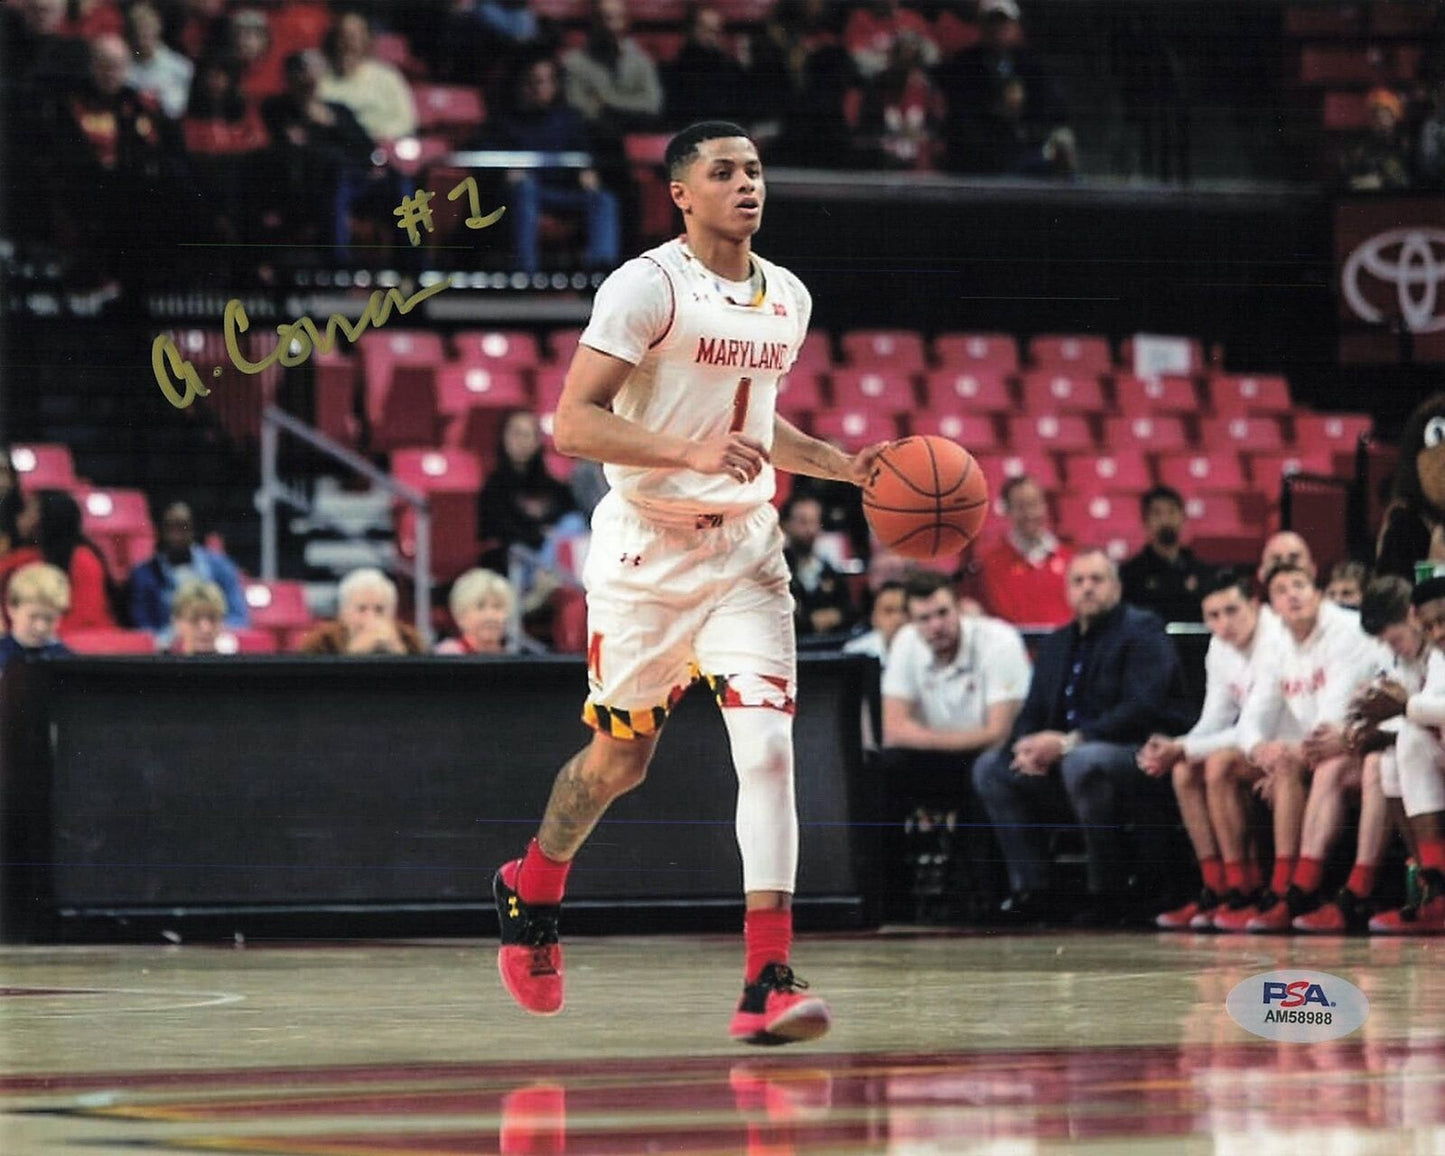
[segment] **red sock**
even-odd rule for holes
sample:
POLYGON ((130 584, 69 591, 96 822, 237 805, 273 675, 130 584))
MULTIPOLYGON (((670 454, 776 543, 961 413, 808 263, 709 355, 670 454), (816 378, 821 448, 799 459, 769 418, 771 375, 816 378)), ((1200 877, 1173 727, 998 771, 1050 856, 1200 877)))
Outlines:
POLYGON ((765 966, 770 963, 788 963, 792 934, 792 916, 790 908, 748 910, 745 915, 745 942, 746 948, 745 981, 751 983, 755 981, 765 966))
POLYGON ((1218 856, 1211 856, 1200 861, 1200 868, 1204 887, 1218 894, 1225 890, 1225 868, 1218 856))
POLYGON ((1308 857, 1300 857, 1296 862, 1295 868, 1292 874, 1292 881, 1298 889, 1307 893, 1312 893, 1318 890, 1323 876, 1323 861, 1308 857))
POLYGON ((1421 868, 1445 873, 1445 838, 1420 838, 1419 843, 1419 855, 1421 868))
POLYGON ((1375 885, 1376 869, 1375 865, 1369 864, 1356 863, 1353 867, 1346 886, 1349 891, 1358 898, 1368 898, 1372 893, 1375 885))
POLYGON ((1263 885, 1263 873, 1259 862, 1251 859, 1245 862, 1245 893, 1251 893, 1260 889, 1263 885))
POLYGON ((508 863, 502 868, 503 883, 515 890, 524 903, 547 906, 560 905, 564 894, 566 880, 572 862, 553 860, 540 850, 537 840, 533 838, 528 845, 524 858, 519 862, 508 863))
POLYGON ((1224 861, 1223 866, 1225 878, 1226 889, 1244 893, 1252 889, 1249 884, 1247 870, 1245 864, 1233 861, 1224 861))
POLYGON ((1274 894, 1282 896, 1288 887, 1295 864, 1295 859, 1281 856, 1276 858, 1271 878, 1270 889, 1274 894))

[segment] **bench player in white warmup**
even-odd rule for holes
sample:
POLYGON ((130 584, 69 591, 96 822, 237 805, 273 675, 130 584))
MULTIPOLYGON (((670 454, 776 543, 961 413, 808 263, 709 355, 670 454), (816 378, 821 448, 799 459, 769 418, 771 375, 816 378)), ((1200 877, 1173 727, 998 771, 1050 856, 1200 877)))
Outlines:
POLYGON ((686 234, 622 265, 599 289, 555 415, 555 445, 566 454, 602 461, 612 489, 595 510, 584 578, 588 598, 589 692, 583 717, 596 733, 558 773, 541 827, 522 858, 503 865, 493 883, 503 935, 498 964, 506 989, 528 1012, 553 1015, 563 1004, 563 956, 557 937, 558 912, 570 863, 612 800, 641 783, 667 712, 696 677, 706 678, 722 709, 739 785, 736 818, 746 900, 744 992, 729 1033, 746 1043, 771 1044, 816 1038, 829 1028, 829 1010, 789 968, 798 831, 794 797, 792 733, 796 670, 793 606, 774 497, 774 468, 862 484, 882 445, 849 455, 802 433, 775 413, 777 384, 798 353, 811 315, 811 295, 794 275, 750 251, 766 199, 762 165, 744 130, 726 122, 705 122, 678 133, 665 152, 673 200, 684 215, 686 234))

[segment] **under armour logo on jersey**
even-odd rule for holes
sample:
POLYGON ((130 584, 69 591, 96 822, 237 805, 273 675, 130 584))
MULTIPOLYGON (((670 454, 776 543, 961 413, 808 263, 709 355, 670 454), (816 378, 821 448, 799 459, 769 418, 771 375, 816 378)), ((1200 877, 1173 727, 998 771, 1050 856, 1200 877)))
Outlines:
POLYGON ((623 553, 620 558, 620 563, 624 565, 630 564, 635 567, 640 566, 642 562, 642 556, 640 555, 623 553))
POLYGON ((781 303, 774 303, 772 306, 773 315, 785 317, 787 316, 787 310, 785 304, 781 303))

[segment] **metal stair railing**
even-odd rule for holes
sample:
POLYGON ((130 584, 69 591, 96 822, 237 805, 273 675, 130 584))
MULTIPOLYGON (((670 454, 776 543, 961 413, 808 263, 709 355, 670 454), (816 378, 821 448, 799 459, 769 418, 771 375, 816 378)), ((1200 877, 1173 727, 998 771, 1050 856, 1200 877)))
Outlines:
POLYGON ((432 577, 430 571, 431 539, 431 518, 429 500, 423 493, 395 479, 349 448, 276 406, 269 403, 262 411, 261 438, 261 485, 255 496, 262 523, 261 574, 263 580, 272 581, 277 578, 279 525, 277 507, 280 502, 308 512, 311 504, 298 499, 279 478, 277 464, 280 435, 284 432, 364 477, 413 509, 416 517, 416 547, 411 569, 415 587, 415 627, 424 643, 430 645, 432 638, 431 621, 432 577))

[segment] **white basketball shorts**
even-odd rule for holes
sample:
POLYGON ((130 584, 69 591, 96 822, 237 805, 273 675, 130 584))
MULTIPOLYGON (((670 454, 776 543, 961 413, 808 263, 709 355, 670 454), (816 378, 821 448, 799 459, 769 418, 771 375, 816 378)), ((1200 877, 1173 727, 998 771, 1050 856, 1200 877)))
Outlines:
POLYGON ((596 507, 583 579, 587 594, 589 697, 582 716, 587 724, 613 737, 627 739, 656 733, 677 701, 697 677, 705 677, 721 706, 769 707, 792 714, 796 689, 796 651, 790 581, 776 509, 767 503, 732 514, 644 515, 614 490, 596 507))

